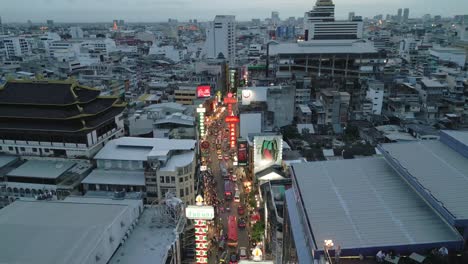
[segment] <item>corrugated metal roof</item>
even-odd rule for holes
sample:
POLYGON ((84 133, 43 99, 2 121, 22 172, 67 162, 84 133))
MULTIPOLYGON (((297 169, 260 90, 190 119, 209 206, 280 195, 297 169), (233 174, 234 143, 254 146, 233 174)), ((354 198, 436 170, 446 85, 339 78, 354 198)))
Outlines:
POLYGON ((453 131, 445 130, 442 132, 452 137, 453 138, 466 146, 468 146, 468 131, 453 131))
POLYGON ((308 218, 316 241, 331 239, 338 245, 345 249, 424 244, 437 242, 460 241, 462 237, 445 222, 420 198, 386 162, 383 158, 360 159, 294 164, 293 167, 308 218))
POLYGON ((118 185, 141 186, 145 186, 145 178, 143 170, 109 170, 95 169, 81 182, 84 184, 105 184, 118 185))
POLYGON ((468 198, 467 194, 468 186, 468 160, 458 153, 439 141, 419 141, 421 142, 394 144, 385 144, 381 146, 392 157, 398 161, 399 165, 406 169, 408 173, 414 177, 416 181, 431 193, 434 198, 441 202, 446 209, 457 219, 468 219, 468 198))

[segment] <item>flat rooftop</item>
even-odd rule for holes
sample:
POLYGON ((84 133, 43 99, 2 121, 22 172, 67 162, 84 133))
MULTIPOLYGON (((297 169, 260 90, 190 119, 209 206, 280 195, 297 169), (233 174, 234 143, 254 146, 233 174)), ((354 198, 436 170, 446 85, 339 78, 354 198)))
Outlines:
POLYGON ((316 41, 297 43, 282 43, 274 45, 270 45, 270 48, 269 52, 270 56, 282 54, 349 54, 355 54, 376 53, 378 52, 374 46, 371 42, 360 40, 362 41, 354 40, 356 41, 342 40, 316 40, 316 41))
POLYGON ((175 228, 165 227, 158 227, 152 220, 156 215, 154 208, 146 208, 141 216, 139 221, 126 242, 119 248, 109 262, 109 264, 123 264, 146 263, 165 263, 170 246, 176 241, 176 237, 175 228))
POLYGON ((98 204, 40 201, 23 201, 19 200, 0 210, 0 246, 1 250, 0 263, 57 263, 80 264, 84 262, 112 223, 128 208, 124 205, 114 204, 98 204))
POLYGON ((1 168, 19 159, 17 158, 19 157, 13 156, 8 156, 0 155, 0 168, 1 168))
POLYGON ((420 188, 423 195, 428 195, 437 207, 440 207, 449 212, 454 221, 460 220, 464 221, 468 221, 468 198, 467 194, 468 186, 468 159, 440 141, 419 141, 411 143, 385 144, 381 146, 382 153, 399 168, 401 168, 401 172, 415 187, 420 188))
POLYGON ((76 163, 71 161, 63 161, 41 160, 28 160, 17 168, 9 172, 6 176, 19 177, 41 178, 54 179, 59 177, 76 165, 76 163))
POLYGON ((321 250, 323 241, 327 239, 331 239, 344 250, 349 250, 403 246, 405 248, 411 246, 435 243, 463 243, 461 236, 424 202, 387 163, 384 158, 373 158, 331 161, 293 164, 292 166, 307 217, 316 243, 315 250, 321 250))
POLYGON ((191 150, 195 148, 196 141, 194 140, 173 139, 151 138, 123 137, 122 138, 111 140, 97 153, 94 159, 101 160, 123 160, 146 161, 151 152, 156 153, 167 153, 171 150, 191 150))
POLYGON ((135 186, 145 186, 145 178, 143 170, 111 170, 95 169, 81 182, 84 184, 109 184, 114 185, 135 186))

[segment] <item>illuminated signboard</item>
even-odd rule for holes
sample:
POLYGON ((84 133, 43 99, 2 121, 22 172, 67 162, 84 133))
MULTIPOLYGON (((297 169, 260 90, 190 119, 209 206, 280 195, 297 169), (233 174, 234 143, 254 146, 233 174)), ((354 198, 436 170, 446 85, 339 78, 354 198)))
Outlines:
POLYGON ((204 137, 205 135, 205 115, 206 109, 202 107, 200 107, 203 105, 199 105, 201 106, 199 107, 196 109, 198 114, 199 114, 199 127, 200 137, 204 137))
POLYGON ((225 122, 228 123, 239 123, 240 121, 238 116, 226 116, 225 118, 225 122))
POLYGON ((210 220, 214 219, 214 207, 212 206, 187 206, 186 211, 186 217, 189 219, 210 220))
POLYGON ((243 140, 239 140, 237 144, 238 147, 237 152, 238 165, 243 166, 247 165, 248 159, 248 145, 247 141, 243 140))
POLYGON ((261 171, 273 165, 281 165, 282 159, 282 150, 283 144, 282 135, 260 135, 258 136, 254 136, 254 150, 253 155, 254 169, 254 173, 261 171))
POLYGON ((236 127, 235 123, 229 123, 230 140, 230 146, 231 148, 235 148, 236 146, 236 138, 237 140, 236 133, 236 127))
POLYGON ((197 97, 200 98, 206 98, 211 96, 211 87, 208 85, 201 85, 196 88, 197 93, 197 97))

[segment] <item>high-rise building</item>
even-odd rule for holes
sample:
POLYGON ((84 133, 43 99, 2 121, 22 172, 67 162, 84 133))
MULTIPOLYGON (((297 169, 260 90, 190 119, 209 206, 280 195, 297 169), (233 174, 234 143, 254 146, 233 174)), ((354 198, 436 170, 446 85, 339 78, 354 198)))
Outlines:
POLYGON ((276 25, 280 23, 279 12, 277 11, 273 11, 271 14, 271 20, 272 24, 276 24, 276 25))
POLYGON ((54 21, 52 20, 47 20, 46 22, 48 27, 53 27, 54 25, 54 21))
POLYGON ((304 31, 305 41, 318 40, 347 39, 361 39, 363 32, 363 22, 353 15, 353 21, 335 21, 335 6, 331 0, 317 0, 316 4, 313 9, 305 14, 304 21, 304 31))
POLYGON ((0 15, 0 35, 5 33, 4 32, 1 16, 0 15))
POLYGON ((205 49, 205 53, 207 58, 218 58, 221 54, 231 65, 235 63, 236 55, 236 25, 235 16, 229 15, 217 15, 214 20, 210 25, 206 32, 207 38, 205 49))
POLYGON ((8 37, 4 36, 3 38, 0 38, 0 46, 4 46, 5 54, 6 58, 11 60, 16 58, 23 57, 29 55, 31 55, 32 51, 31 49, 31 45, 26 38, 22 37, 8 37))
POLYGON ((402 10, 400 7, 397 12, 397 19, 396 17, 397 21, 397 22, 401 22, 402 18, 402 10))
POLYGON ((348 20, 351 21, 352 21, 355 15, 355 12, 349 12, 348 16, 348 20))
POLYGON ((409 16, 409 8, 405 8, 403 12, 403 22, 406 23, 408 22, 409 16))

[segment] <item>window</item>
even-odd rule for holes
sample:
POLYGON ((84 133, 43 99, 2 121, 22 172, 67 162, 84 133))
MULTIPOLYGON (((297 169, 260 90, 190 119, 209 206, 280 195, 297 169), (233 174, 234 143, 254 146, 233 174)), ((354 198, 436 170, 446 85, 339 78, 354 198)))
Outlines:
POLYGON ((170 177, 168 176, 166 176, 165 181, 166 179, 166 183, 170 183, 170 177))
POLYGON ((163 183, 164 183, 164 176, 160 176, 160 182, 163 183))
POLYGON ((182 189, 180 189, 180 197, 183 197, 184 195, 184 190, 182 189))
POLYGON ((20 151, 25 151, 25 148, 24 147, 20 147, 20 151))
POLYGON ((45 154, 46 153, 49 153, 50 150, 46 148, 47 149, 44 149, 45 154))
POLYGON ((173 176, 171 176, 171 183, 175 183, 175 177, 173 176))
POLYGON ((185 181, 188 181, 188 176, 186 176, 185 179, 185 181))
POLYGON ((15 149, 12 147, 7 148, 10 150, 8 151, 13 151, 15 149))
POLYGON ((37 148, 32 148, 33 153, 34 152, 37 152, 37 148))
POLYGON ((180 177, 179 180, 180 184, 181 183, 184 181, 183 177, 180 177))
POLYGON ((185 194, 188 195, 189 195, 189 190, 187 186, 185 189, 185 194))

